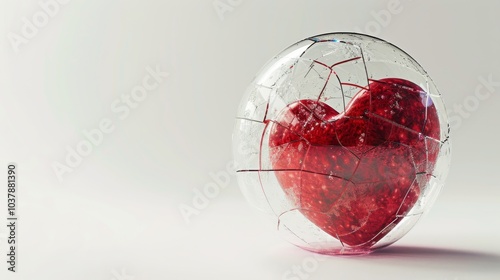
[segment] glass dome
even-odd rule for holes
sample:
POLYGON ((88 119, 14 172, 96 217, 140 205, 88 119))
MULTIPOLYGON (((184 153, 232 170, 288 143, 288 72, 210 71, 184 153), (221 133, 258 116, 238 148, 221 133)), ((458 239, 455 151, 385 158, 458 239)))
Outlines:
POLYGON ((252 81, 243 97, 238 110, 233 136, 233 153, 238 169, 237 176, 240 189, 251 205, 265 212, 275 221, 278 231, 291 243, 308 250, 326 254, 364 254, 393 243, 406 234, 429 208, 444 184, 450 160, 449 124, 442 98, 431 78, 415 60, 396 46, 378 38, 354 33, 332 33, 307 38, 287 48, 268 62, 252 81))

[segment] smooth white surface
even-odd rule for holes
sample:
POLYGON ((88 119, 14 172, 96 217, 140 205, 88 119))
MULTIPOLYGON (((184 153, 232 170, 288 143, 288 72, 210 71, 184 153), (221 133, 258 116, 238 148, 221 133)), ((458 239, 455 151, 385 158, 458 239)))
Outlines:
MULTIPOLYGON (((0 173, 11 160, 19 163, 19 274, 7 273, 4 260, 6 227, 0 226, 0 273, 2 279, 92 279, 96 280, 215 279, 462 279, 500 279, 500 193, 498 109, 500 98, 500 37, 498 33, 500 3, 493 1, 399 1, 399 13, 392 13, 389 20, 377 20, 393 1, 219 1, 234 4, 220 18, 212 5, 218 1, 121 1, 71 0, 15 53, 7 34, 22 32, 23 17, 30 18, 42 9, 36 0, 1 0, 0 43, 0 173), (281 240, 264 218, 248 207, 237 188, 234 175, 230 175, 228 184, 187 224, 179 210, 182 205, 191 205, 195 191, 217 182, 213 175, 228 174, 226 168, 231 159, 231 132, 238 103, 248 83, 266 61, 289 45, 308 36, 334 31, 360 31, 386 39, 408 52, 429 72, 443 95, 451 115, 460 116, 461 124, 454 130, 452 167, 447 185, 431 211, 408 235, 387 250, 363 257, 330 257, 316 261, 317 256, 294 247, 281 240), (103 119, 110 119, 116 128, 60 182, 52 168, 54 162, 64 163, 68 146, 73 149, 85 138, 83 131, 97 128, 103 119), (112 108, 112 104, 127 94, 148 75, 147 67, 157 67, 170 74, 122 119, 112 108), (475 93, 482 79, 494 81, 488 97, 473 105, 475 93), (289 273, 294 267, 304 265, 311 271, 300 277, 289 273), (457 111, 461 105, 473 108, 462 113, 457 111)), ((0 191, 0 213, 6 213, 5 191, 0 191)), ((6 220, 0 214, 0 225, 6 220)))

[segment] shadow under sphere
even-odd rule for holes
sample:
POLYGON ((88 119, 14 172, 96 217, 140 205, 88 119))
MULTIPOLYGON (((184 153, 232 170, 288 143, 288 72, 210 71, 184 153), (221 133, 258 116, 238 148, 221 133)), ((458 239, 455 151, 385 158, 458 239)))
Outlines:
POLYGON ((400 246, 392 246, 372 253, 368 256, 360 257, 364 260, 376 261, 383 264, 413 267, 424 267, 428 269, 463 271, 500 272, 500 255, 489 253, 456 249, 422 247, 400 246))

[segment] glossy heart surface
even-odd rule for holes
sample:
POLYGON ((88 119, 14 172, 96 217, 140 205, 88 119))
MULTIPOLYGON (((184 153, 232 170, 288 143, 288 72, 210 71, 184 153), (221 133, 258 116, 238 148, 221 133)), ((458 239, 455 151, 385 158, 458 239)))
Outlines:
POLYGON ((269 154, 271 164, 278 181, 288 198, 303 215, 322 230, 345 244, 354 247, 370 247, 392 230, 412 209, 429 180, 439 153, 440 124, 436 109, 431 99, 421 87, 405 79, 387 78, 370 82, 368 88, 362 90, 352 99, 343 112, 338 112, 326 103, 317 100, 303 99, 290 104, 270 123, 269 154))

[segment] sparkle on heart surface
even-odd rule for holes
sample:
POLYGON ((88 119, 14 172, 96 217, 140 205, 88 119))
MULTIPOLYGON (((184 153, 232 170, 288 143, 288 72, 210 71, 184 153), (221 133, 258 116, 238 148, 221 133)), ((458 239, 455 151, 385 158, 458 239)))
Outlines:
POLYGON ((268 62, 256 76, 246 91, 239 108, 233 136, 233 152, 237 169, 238 184, 250 204, 267 213, 277 222, 277 229, 284 238, 301 248, 325 254, 362 254, 390 245, 406 234, 432 204, 444 183, 449 166, 450 152, 449 125, 443 100, 432 80, 418 63, 404 51, 381 39, 357 33, 330 33, 307 38, 287 48, 268 62))
POLYGON ((271 163, 281 186, 302 213, 324 231, 350 246, 371 246, 383 237, 409 212, 418 199, 420 191, 428 181, 426 174, 430 174, 437 156, 437 149, 428 150, 426 138, 439 138, 439 121, 434 106, 422 101, 422 88, 408 81, 400 79, 384 79, 379 81, 372 81, 368 90, 361 90, 352 100, 344 112, 339 113, 326 104, 313 100, 300 100, 287 106, 271 124, 271 130, 269 140, 271 163))

